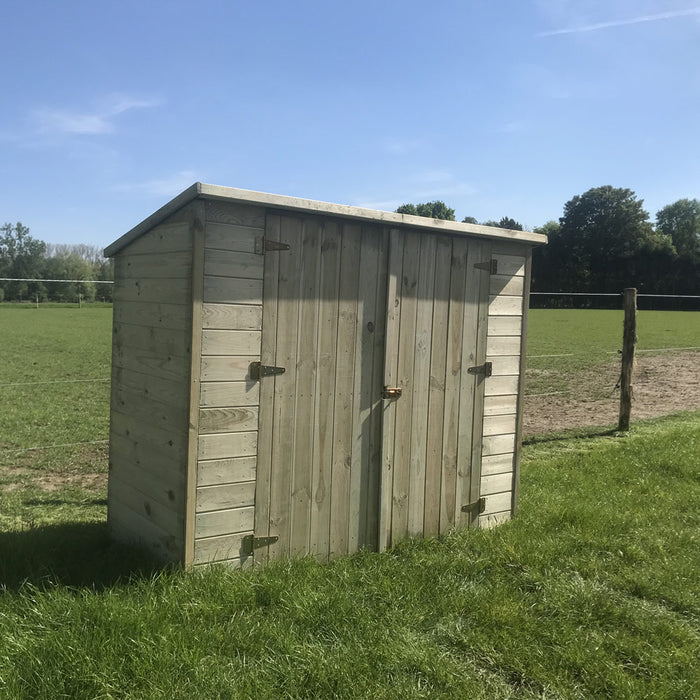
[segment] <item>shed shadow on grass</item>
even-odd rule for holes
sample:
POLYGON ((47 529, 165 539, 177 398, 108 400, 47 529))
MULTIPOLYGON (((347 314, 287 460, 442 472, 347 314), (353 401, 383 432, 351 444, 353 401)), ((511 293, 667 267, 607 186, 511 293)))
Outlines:
POLYGON ((89 588, 99 590, 134 577, 149 577, 162 568, 157 566, 146 553, 136 548, 118 544, 110 540, 106 523, 75 522, 50 525, 34 526, 21 530, 0 532, 0 591, 15 591, 28 584, 41 588, 57 585, 89 588))

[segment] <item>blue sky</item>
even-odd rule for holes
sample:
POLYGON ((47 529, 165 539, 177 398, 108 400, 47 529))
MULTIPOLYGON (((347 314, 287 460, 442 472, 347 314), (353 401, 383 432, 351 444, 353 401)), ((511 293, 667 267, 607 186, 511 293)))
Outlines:
POLYGON ((2 13, 0 143, 0 222, 21 220, 36 237, 48 242, 108 244, 195 181, 391 210, 402 203, 443 199, 461 218, 469 214, 481 221, 510 215, 530 228, 559 217, 566 200, 595 186, 609 184, 634 190, 651 213, 681 197, 700 197, 700 2, 696 0, 435 0, 429 3, 410 0, 191 2, 151 0, 37 2, 4 2, 2 13))

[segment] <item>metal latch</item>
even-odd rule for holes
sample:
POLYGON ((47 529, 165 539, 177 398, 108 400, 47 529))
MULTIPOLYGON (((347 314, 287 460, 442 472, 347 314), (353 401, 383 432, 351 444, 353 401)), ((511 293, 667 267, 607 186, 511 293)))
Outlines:
POLYGON ((492 366, 492 362, 488 361, 482 365, 474 366, 467 369, 468 374, 480 375, 482 374, 486 377, 492 376, 493 370, 492 366))
POLYGON ((476 263, 473 266, 477 269, 488 271, 491 274, 497 274, 497 259, 490 259, 492 260, 476 263))
POLYGON ((280 375, 286 372, 285 367, 270 366, 261 364, 261 362, 252 362, 249 367, 249 373, 252 380, 259 381, 262 377, 280 375))
POLYGON ((256 537, 253 535, 248 535, 242 538, 242 553, 245 555, 251 555, 255 549, 268 546, 277 542, 279 538, 276 536, 256 537))
POLYGON ((486 505, 486 501, 485 497, 481 497, 476 501, 470 504, 465 505, 461 506, 461 512, 467 512, 481 514, 485 511, 486 505))
POLYGON ((391 387, 385 386, 382 392, 382 399, 396 399, 402 396, 402 387, 391 387))
POLYGON ((255 253, 261 255, 266 252, 288 250, 290 249, 290 244, 272 240, 264 237, 260 237, 255 239, 255 253))

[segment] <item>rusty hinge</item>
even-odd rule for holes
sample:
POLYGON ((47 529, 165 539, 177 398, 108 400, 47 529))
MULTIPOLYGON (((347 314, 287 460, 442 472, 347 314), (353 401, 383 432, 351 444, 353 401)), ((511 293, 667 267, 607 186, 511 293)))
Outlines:
POLYGON ((259 381, 262 377, 280 375, 286 372, 284 367, 264 365, 260 362, 252 362, 249 367, 249 373, 252 380, 259 381))
POLYGON ((261 255, 266 252, 288 250, 290 249, 290 244, 285 243, 272 240, 262 237, 255 238, 255 253, 261 255))
POLYGON ((488 271, 491 274, 497 274, 497 259, 490 259, 492 260, 476 263, 473 266, 477 269, 488 271))
POLYGON ((480 514, 484 512, 486 507, 486 501, 485 497, 480 497, 478 500, 472 503, 461 506, 461 512, 467 512, 480 514))
POLYGON ((486 377, 492 376, 493 370, 492 366, 492 362, 488 361, 482 365, 474 366, 467 369, 468 374, 482 375, 482 374, 486 377))
POLYGON ((276 536, 256 537, 253 535, 248 535, 242 538, 242 555, 251 555, 255 549, 268 546, 277 542, 279 538, 276 536))
POLYGON ((385 386, 382 392, 382 399, 396 399, 402 396, 402 387, 391 387, 385 386))

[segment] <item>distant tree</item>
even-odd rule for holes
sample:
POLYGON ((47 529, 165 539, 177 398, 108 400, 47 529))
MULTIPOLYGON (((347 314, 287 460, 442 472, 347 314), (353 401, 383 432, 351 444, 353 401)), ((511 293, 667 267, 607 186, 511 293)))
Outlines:
POLYGON ((423 203, 415 205, 410 203, 402 205, 396 209, 396 213, 421 216, 429 218, 455 221, 455 210, 446 206, 445 202, 437 201, 423 203))
POLYGON ((46 260, 45 271, 47 279, 62 280, 73 280, 69 282, 45 282, 46 287, 49 298, 59 301, 75 301, 79 296, 86 301, 94 301, 96 292, 95 284, 93 280, 93 265, 76 252, 57 254, 46 260))
MULTIPOLYGON (((6 223, 0 228, 0 277, 19 278, 41 278, 46 244, 42 241, 32 238, 29 233, 29 228, 18 222, 16 224, 6 223)), ((19 300, 40 291, 42 283, 20 282, 5 282, 0 284, 3 288, 5 300, 19 300)))
POLYGON ((681 199, 663 208, 656 215, 656 225, 657 231, 666 236, 670 237, 679 256, 700 262, 700 201, 696 199, 681 199))
POLYGON ((489 220, 482 223, 482 225, 486 226, 502 228, 522 231, 524 227, 520 223, 513 219, 509 217, 502 217, 499 221, 489 220))
POLYGON ((471 216, 467 216, 462 219, 463 224, 464 223, 474 224, 478 224, 478 223, 477 219, 471 216))

